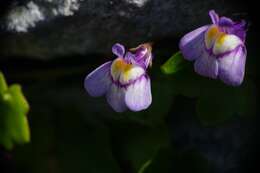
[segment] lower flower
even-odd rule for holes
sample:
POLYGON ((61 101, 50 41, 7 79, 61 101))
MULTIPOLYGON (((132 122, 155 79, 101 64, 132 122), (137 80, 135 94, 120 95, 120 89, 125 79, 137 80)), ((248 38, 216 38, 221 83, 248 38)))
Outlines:
POLYGON ((145 44, 138 46, 137 49, 132 50, 133 52, 125 52, 125 47, 119 44, 115 44, 112 49, 113 53, 118 56, 114 61, 110 61, 102 65, 95 70, 91 73, 85 78, 84 86, 87 91, 91 96, 96 97, 105 95, 108 102, 113 109, 117 112, 122 112, 128 109, 132 111, 140 111, 146 109, 151 105, 152 99, 150 79, 146 71, 148 67, 152 60, 151 48, 149 45, 145 44))

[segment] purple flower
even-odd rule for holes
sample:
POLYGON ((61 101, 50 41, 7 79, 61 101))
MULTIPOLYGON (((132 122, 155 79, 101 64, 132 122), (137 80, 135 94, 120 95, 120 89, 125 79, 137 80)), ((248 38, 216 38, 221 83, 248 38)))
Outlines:
POLYGON ((195 61, 194 66, 195 71, 200 75, 216 79, 217 78, 221 79, 225 83, 229 85, 236 86, 240 85, 242 83, 244 76, 246 56, 247 53, 245 45, 245 40, 246 34, 245 25, 246 25, 245 21, 235 22, 230 19, 226 17, 219 17, 213 9, 209 13, 213 24, 203 26, 185 35, 181 40, 179 46, 184 58, 191 61, 195 61))
POLYGON ((96 69, 88 75, 85 79, 84 86, 87 91, 91 96, 96 97, 106 95, 106 98, 111 107, 117 112, 122 112, 128 109, 135 111, 140 111, 148 108, 152 101, 151 88, 150 79, 146 72, 149 65, 151 65, 152 59, 151 46, 148 44, 143 44, 137 47, 126 52, 124 46, 117 43, 112 47, 112 51, 117 57, 115 60, 107 62, 96 69))

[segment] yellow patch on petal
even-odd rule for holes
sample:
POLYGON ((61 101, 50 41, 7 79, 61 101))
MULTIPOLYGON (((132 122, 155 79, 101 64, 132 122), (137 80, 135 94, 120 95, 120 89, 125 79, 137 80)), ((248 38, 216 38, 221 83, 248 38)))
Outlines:
POLYGON ((234 35, 222 33, 217 37, 215 44, 213 48, 213 53, 216 55, 221 54, 226 52, 231 51, 237 47, 238 45, 242 44, 242 42, 240 38, 234 35))
POLYGON ((145 73, 144 69, 138 66, 132 65, 133 64, 128 64, 125 60, 121 58, 117 58, 112 64, 111 69, 111 74, 113 78, 115 81, 119 81, 121 84, 125 84, 129 82, 130 80, 134 80, 145 73))
POLYGON ((121 58, 118 58, 113 62, 112 67, 112 73, 122 72, 126 72, 131 69, 132 65, 127 63, 121 58))
POLYGON ((145 73, 145 70, 141 67, 132 64, 128 64, 125 60, 121 58, 117 58, 112 64, 111 69, 111 74, 113 78, 115 81, 119 81, 121 84, 125 84, 129 82, 130 80, 134 80, 136 79, 145 73))
POLYGON ((208 29, 208 30, 205 35, 205 39, 206 47, 209 49, 212 47, 215 41, 215 40, 221 32, 218 27, 219 26, 213 25, 208 29))
POLYGON ((219 28, 215 25, 214 25, 207 31, 207 35, 208 39, 212 39, 216 37, 220 31, 219 32, 219 28))

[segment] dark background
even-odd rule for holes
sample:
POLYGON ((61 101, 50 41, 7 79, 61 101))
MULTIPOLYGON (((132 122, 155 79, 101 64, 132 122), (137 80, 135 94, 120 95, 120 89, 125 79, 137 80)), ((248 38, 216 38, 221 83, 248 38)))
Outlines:
MULTIPOLYGON (((120 140, 125 140, 120 135, 128 137, 131 130, 128 126, 138 129, 138 125, 128 125, 121 129, 120 124, 125 121, 124 115, 119 115, 113 112, 103 99, 92 98, 85 93, 83 86, 84 77, 96 67, 112 56, 110 48, 116 42, 121 42, 128 47, 133 47, 143 42, 152 41, 155 55, 154 66, 151 74, 153 83, 161 83, 154 73, 159 70, 159 66, 178 50, 178 42, 182 35, 201 25, 209 23, 207 14, 209 9, 215 9, 221 15, 225 15, 235 19, 243 18, 248 21, 247 49, 248 51, 247 68, 258 90, 259 82, 259 73, 256 68, 259 63, 259 53, 257 17, 257 3, 253 1, 191 1, 165 0, 161 1, 151 0, 143 7, 139 8, 120 0, 115 0, 112 6, 106 5, 107 1, 83 1, 79 10, 72 16, 52 16, 49 12, 49 7, 44 3, 40 5, 45 11, 47 15, 46 20, 37 23, 36 27, 30 29, 25 33, 17 33, 6 28, 6 17, 15 6, 27 4, 28 0, 22 1, 0 1, 1 26, 0 35, 0 69, 4 74, 9 84, 20 83, 31 108, 28 116, 31 128, 31 143, 16 147, 11 152, 0 147, 0 172, 14 173, 59 172, 91 172, 95 173, 110 172, 133 172, 127 160, 122 159, 120 151, 120 140), (119 10, 127 14, 122 16, 119 10), (118 134, 113 132, 123 130, 118 134)), ((195 150, 208 160, 210 172, 223 173, 243 173, 259 171, 258 162, 258 155, 259 135, 257 128, 260 119, 255 115, 248 119, 240 118, 234 118, 227 123, 214 127, 205 127, 201 125, 195 115, 195 104, 196 100, 182 96, 177 96, 169 99, 171 103, 169 110, 164 118, 170 130, 170 140, 175 149, 179 151, 195 150)), ((185 166, 176 172, 186 172, 185 166)), ((170 159, 171 165, 178 167, 174 161, 170 159)), ((184 163, 194 162, 187 158, 184 163)), ((255 97, 259 99, 258 91, 255 97)))

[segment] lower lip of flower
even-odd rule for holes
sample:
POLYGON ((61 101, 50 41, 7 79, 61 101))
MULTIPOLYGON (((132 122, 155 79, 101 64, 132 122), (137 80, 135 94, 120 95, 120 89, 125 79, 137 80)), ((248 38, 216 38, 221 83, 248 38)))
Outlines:
POLYGON ((130 80, 126 83, 122 83, 118 80, 114 80, 112 76, 111 74, 110 76, 110 80, 111 78, 112 83, 121 88, 126 88, 130 85, 135 83, 137 81, 145 76, 148 76, 146 74, 142 74, 142 75, 135 79, 130 80))

